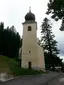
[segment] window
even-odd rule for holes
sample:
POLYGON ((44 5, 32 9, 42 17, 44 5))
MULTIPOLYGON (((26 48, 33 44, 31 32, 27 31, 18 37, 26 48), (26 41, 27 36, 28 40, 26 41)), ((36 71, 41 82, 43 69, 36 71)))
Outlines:
POLYGON ((29 52, 30 53, 31 53, 30 49, 29 52))
POLYGON ((31 31, 31 26, 28 26, 28 31, 31 31))

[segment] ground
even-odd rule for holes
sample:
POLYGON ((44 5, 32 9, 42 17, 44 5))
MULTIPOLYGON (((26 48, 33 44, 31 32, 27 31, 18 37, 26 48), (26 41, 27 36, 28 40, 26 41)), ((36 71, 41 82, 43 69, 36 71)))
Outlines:
MULTIPOLYGON (((4 67, 3 68, 6 67, 6 68, 9 68, 9 69, 6 69, 7 71, 10 70, 10 69, 13 70, 14 72, 16 72, 17 75, 23 74, 24 76, 21 75, 21 76, 12 80, 10 80, 5 82, 0 82, 0 85, 64 85, 64 73, 50 72, 45 74, 39 74, 39 75, 24 75, 24 74, 34 74, 36 72, 36 74, 38 74, 38 72, 37 71, 34 72, 33 70, 30 70, 30 71, 26 69, 22 69, 18 67, 18 65, 16 61, 14 62, 14 60, 11 59, 8 59, 9 58, 3 57, 2 58, 0 57, 0 68, 4 67), (6 62, 5 62, 6 59, 6 62), (7 62, 8 62, 8 65, 7 62), (23 74, 23 73, 25 73, 23 74)), ((3 70, 4 71, 5 69, 0 69, 1 72, 3 70)))
POLYGON ((19 64, 20 64, 18 58, 17 60, 12 58, 9 58, 5 56, 0 56, 0 73, 4 73, 2 72, 7 73, 10 75, 16 76, 25 75, 32 75, 44 73, 43 71, 39 71, 31 69, 27 69, 21 68, 19 64))
POLYGON ((60 73, 60 75, 56 78, 51 81, 48 82, 48 85, 64 85, 64 73, 60 73))
POLYGON ((2 56, 0 56, 0 72, 11 72, 11 71, 7 62, 6 61, 6 57, 2 56))
POLYGON ((25 75, 27 76, 22 76, 18 78, 11 80, 5 82, 0 84, 0 85, 4 84, 2 85, 64 85, 64 84, 60 83, 59 82, 58 80, 64 77, 64 74, 62 73, 50 72, 50 73, 42 75, 31 75, 29 76, 25 75))

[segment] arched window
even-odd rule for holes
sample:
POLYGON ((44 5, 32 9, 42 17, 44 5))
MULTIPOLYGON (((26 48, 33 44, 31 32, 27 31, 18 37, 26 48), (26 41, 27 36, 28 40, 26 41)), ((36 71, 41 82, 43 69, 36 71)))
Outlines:
POLYGON ((30 49, 29 52, 30 53, 31 53, 30 49))
POLYGON ((28 26, 28 31, 31 31, 31 26, 28 26))

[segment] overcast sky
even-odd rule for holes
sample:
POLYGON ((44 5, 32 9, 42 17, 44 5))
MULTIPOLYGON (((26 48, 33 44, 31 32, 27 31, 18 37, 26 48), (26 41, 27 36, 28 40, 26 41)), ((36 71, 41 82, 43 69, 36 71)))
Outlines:
MULTIPOLYGON (((13 25, 14 25, 16 29, 22 37, 22 28, 23 30, 22 23, 25 21, 24 18, 26 14, 29 10, 30 5, 31 7, 31 11, 35 14, 37 23, 38 23, 38 28, 37 37, 41 38, 40 37, 40 32, 41 26, 40 28, 42 21, 43 23, 43 19, 48 15, 45 15, 46 9, 47 11, 47 6, 48 0, 0 0, 0 23, 1 21, 4 22, 5 28, 8 26, 11 27, 13 25)), ((59 29, 61 22, 62 21, 56 22, 53 20, 52 21, 53 27, 52 28, 54 35, 55 33, 55 38, 58 42, 58 47, 60 50, 60 54, 62 57, 63 59, 64 53, 64 39, 63 35, 64 37, 64 32, 61 32, 59 29)), ((50 19, 50 16, 47 17, 50 19)))

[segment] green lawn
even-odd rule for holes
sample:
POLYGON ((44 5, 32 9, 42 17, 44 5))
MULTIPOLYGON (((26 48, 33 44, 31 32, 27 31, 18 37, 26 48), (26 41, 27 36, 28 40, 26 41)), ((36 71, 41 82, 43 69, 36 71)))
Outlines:
POLYGON ((4 56, 0 56, 0 72, 6 72, 11 73, 16 76, 25 75, 33 75, 45 73, 46 72, 40 71, 39 71, 31 69, 26 69, 22 68, 19 66, 19 62, 14 59, 9 58, 4 56))
POLYGON ((4 72, 11 73, 11 71, 7 62, 6 61, 6 57, 4 56, 0 56, 0 72, 4 72))

